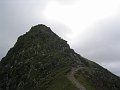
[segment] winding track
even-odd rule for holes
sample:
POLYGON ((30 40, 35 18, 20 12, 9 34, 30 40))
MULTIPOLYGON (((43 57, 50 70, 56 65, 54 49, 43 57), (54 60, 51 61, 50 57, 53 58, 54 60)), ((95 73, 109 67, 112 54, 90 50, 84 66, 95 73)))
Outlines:
POLYGON ((86 90, 84 86, 81 84, 80 83, 74 76, 76 71, 77 71, 81 68, 72 68, 70 72, 67 74, 67 78, 73 83, 74 86, 75 84, 76 88, 78 88, 80 90, 86 90))

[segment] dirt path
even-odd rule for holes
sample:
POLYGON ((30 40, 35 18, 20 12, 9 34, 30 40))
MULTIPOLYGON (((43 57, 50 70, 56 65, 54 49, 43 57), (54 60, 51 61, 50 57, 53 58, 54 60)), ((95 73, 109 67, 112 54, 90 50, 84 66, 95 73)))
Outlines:
POLYGON ((81 68, 72 68, 71 73, 70 71, 67 75, 67 78, 80 90, 86 90, 85 87, 82 87, 84 86, 80 84, 78 80, 74 77, 75 72, 79 70, 81 68))

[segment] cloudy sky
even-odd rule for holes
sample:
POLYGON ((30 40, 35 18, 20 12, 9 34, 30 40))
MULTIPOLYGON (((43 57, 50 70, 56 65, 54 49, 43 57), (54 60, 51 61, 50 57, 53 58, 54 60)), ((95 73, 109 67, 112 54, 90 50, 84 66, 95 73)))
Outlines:
POLYGON ((15 43, 18 37, 26 32, 33 26, 37 24, 44 24, 50 27, 56 33, 61 37, 66 40, 67 40, 71 47, 72 48, 78 53, 85 57, 98 63, 108 69, 115 74, 119 76, 120 76, 120 1, 118 0, 0 0, 0 59, 5 56, 7 52, 15 43))

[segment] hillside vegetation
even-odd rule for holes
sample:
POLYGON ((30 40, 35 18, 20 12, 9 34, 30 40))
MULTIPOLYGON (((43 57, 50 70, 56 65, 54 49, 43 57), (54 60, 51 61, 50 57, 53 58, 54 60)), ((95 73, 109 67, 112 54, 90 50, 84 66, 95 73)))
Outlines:
POLYGON ((30 31, 23 35, 19 37, 16 43, 13 48, 10 49, 5 57, 1 59, 0 66, 0 90, 79 90, 67 77, 66 75, 70 72, 73 67, 75 68, 82 67, 77 71, 75 73, 75 77, 86 89, 87 90, 120 90, 120 78, 114 75, 110 72, 97 64, 84 58, 78 54, 74 52, 74 50, 70 48, 66 41, 62 39, 57 35, 53 32, 52 32, 50 28, 42 24, 40 24, 31 28, 30 31))

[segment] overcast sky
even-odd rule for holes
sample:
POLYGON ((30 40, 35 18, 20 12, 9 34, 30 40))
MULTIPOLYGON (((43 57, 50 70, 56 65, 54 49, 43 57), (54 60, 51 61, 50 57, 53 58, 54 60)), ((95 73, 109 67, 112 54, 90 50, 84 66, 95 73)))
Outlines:
POLYGON ((26 32, 33 26, 41 23, 51 27, 51 29, 61 37, 66 40, 67 40, 71 47, 72 48, 78 53, 87 58, 98 63, 111 71, 115 74, 120 76, 120 1, 118 0, 0 0, 0 59, 5 56, 7 52, 15 43, 18 37, 26 32))

